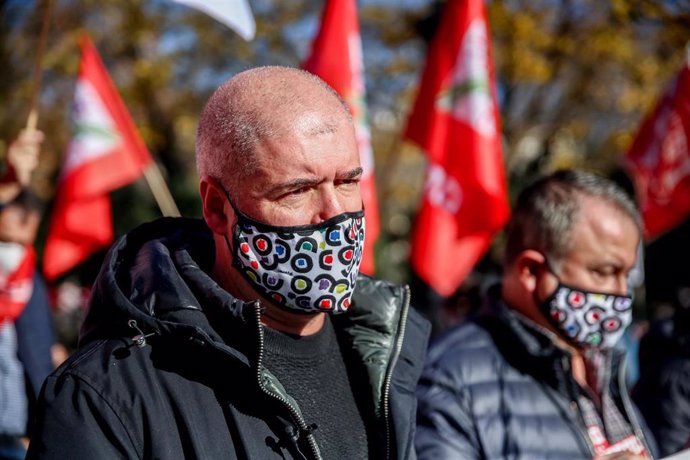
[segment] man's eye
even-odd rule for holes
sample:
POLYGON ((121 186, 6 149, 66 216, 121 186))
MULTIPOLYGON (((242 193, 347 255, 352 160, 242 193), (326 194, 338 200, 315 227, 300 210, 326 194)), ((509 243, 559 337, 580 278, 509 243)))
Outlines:
POLYGON ((598 268, 592 270, 592 274, 596 277, 603 278, 614 275, 616 271, 615 269, 611 268, 598 268))
POLYGON ((288 193, 291 195, 300 195, 306 193, 309 189, 309 187, 303 187, 296 189, 288 193))

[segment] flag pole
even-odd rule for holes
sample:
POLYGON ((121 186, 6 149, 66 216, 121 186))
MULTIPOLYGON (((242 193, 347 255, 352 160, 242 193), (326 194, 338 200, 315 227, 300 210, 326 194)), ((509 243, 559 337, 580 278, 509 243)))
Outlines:
POLYGON ((44 10, 42 16, 42 22, 37 52, 35 57, 31 91, 30 96, 29 113, 26 126, 26 130, 31 132, 36 130, 38 121, 38 101, 41 87, 42 75, 43 72, 42 63, 49 26, 49 19, 52 8, 53 0, 45 0, 44 10))
POLYGON ((144 175, 148 185, 164 217, 180 217, 181 215, 172 195, 164 179, 160 169, 155 161, 152 161, 150 166, 144 170, 144 175))

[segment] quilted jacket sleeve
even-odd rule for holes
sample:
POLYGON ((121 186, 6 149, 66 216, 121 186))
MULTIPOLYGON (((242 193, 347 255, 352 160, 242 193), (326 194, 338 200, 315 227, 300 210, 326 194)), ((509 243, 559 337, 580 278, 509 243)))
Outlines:
POLYGON ((132 459, 141 457, 118 414, 106 400, 91 386, 84 380, 73 374, 51 375, 45 382, 39 401, 27 459, 56 459, 60 458, 79 459, 132 459))
POLYGON ((416 449, 419 460, 444 459, 476 459, 481 458, 479 446, 467 402, 466 392, 439 369, 426 369, 421 379, 417 392, 418 401, 417 424, 417 429, 415 441, 416 449))

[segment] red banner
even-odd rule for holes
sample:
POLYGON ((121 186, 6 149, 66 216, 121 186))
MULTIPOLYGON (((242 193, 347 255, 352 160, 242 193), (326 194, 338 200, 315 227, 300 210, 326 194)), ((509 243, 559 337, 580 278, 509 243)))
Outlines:
POLYGON ((65 157, 61 173, 43 259, 43 267, 46 277, 51 280, 59 276, 83 261, 94 252, 107 246, 113 239, 112 215, 109 194, 113 190, 128 184, 140 177, 151 162, 151 157, 94 46, 88 38, 84 37, 81 42, 82 60, 76 88, 73 112, 74 134, 65 157))
POLYGON ((642 208, 646 237, 653 238, 679 225, 690 213, 690 155, 688 149, 688 140, 690 136, 690 68, 687 63, 655 108, 642 124, 625 160, 634 177, 639 203, 642 208))
POLYGON ((505 174, 501 148, 499 117, 486 12, 483 0, 449 0, 446 4, 438 31, 430 47, 418 95, 405 131, 406 137, 419 145, 429 157, 421 209, 417 217, 412 243, 411 262, 416 273, 439 294, 447 296, 455 291, 489 246, 493 236, 507 221, 509 213, 505 174))
POLYGON ((366 216, 366 232, 364 252, 360 270, 364 273, 372 275, 375 270, 374 247, 380 232, 379 210, 375 184, 373 156, 365 100, 366 100, 361 41, 355 0, 328 0, 325 7, 320 30, 313 44, 311 54, 304 65, 304 69, 320 77, 340 94, 350 107, 353 117, 362 167, 364 171, 360 185, 366 216))

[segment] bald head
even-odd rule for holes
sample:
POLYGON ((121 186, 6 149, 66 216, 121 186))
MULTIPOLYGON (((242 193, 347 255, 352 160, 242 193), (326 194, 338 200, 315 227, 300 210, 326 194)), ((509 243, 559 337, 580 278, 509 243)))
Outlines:
POLYGON ((244 178, 251 175, 256 167, 255 147, 261 142, 295 133, 310 135, 334 132, 342 122, 352 123, 351 115, 344 102, 330 87, 317 77, 300 69, 281 67, 260 67, 243 72, 235 76, 217 89, 208 102, 201 115, 197 132, 196 155, 199 175, 213 177, 229 189, 233 189, 244 178))

